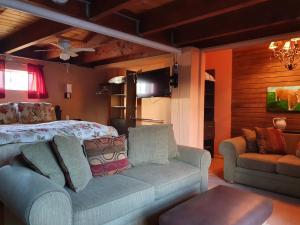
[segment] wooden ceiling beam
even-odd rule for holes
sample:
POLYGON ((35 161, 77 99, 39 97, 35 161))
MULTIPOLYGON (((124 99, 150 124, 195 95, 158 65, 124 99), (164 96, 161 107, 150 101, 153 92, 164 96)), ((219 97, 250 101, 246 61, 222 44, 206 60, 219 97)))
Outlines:
POLYGON ((253 6, 266 2, 271 0, 232 0, 220 1, 196 0, 177 0, 158 8, 155 8, 139 16, 141 19, 141 33, 145 35, 155 33, 180 26, 198 21, 200 21, 216 16, 223 14, 228 13, 239 10, 245 8, 253 6))
MULTIPOLYGON (((13 53, 22 49, 26 48, 46 39, 50 36, 60 34, 72 29, 72 27, 44 19, 40 19, 40 20, 12 34, 0 41, 0 53, 13 53)), ((95 2, 93 6, 95 9, 98 3, 99 7, 103 4, 106 6, 106 11, 108 10, 111 13, 119 11, 121 6, 125 7, 126 3, 131 5, 131 2, 136 0, 117 1, 105 0, 100 1, 93 1, 95 2), (112 8, 108 9, 108 6, 112 8)), ((108 15, 107 12, 103 13, 102 14, 100 10, 100 13, 96 15, 95 13, 93 18, 90 18, 91 21, 97 20, 104 19, 105 24, 105 18, 108 15)), ((112 25, 116 23, 117 20, 109 20, 107 23, 112 25)), ((124 26, 126 29, 129 26, 124 26)), ((75 14, 71 16, 76 16, 75 14)), ((96 13, 96 11, 93 12, 96 13)), ((107 25, 103 24, 101 25, 107 25)))
POLYGON ((193 44, 193 46, 201 48, 218 47, 227 45, 229 49, 236 43, 258 39, 269 37, 282 34, 290 34, 291 38, 293 33, 297 33, 299 37, 300 18, 295 20, 286 21, 275 23, 266 27, 256 27, 255 29, 243 30, 236 32, 225 34, 221 36, 216 37, 199 41, 193 44))
POLYGON ((295 0, 286 0, 284 5, 281 0, 275 0, 271 2, 266 2, 257 6, 243 9, 238 11, 208 19, 200 22, 190 24, 176 29, 175 36, 175 45, 180 46, 192 45, 195 43, 221 37, 249 31, 255 32, 256 29, 262 29, 271 26, 276 26, 276 24, 283 22, 285 23, 299 18, 300 14, 300 6, 295 0))
POLYGON ((87 65, 96 64, 101 61, 105 61, 110 60, 117 58, 130 57, 128 56, 133 55, 140 54, 150 52, 156 52, 163 53, 160 51, 154 50, 150 48, 124 41, 115 39, 109 42, 103 44, 98 48, 97 48, 95 53, 83 53, 78 57, 73 59, 72 62, 76 64, 83 65, 87 65))
POLYGON ((52 1, 38 0, 23 0, 26 2, 31 3, 35 5, 50 9, 66 14, 71 15, 69 16, 74 16, 87 19, 85 7, 85 3, 80 1, 68 1, 67 3, 63 4, 57 4, 52 1))

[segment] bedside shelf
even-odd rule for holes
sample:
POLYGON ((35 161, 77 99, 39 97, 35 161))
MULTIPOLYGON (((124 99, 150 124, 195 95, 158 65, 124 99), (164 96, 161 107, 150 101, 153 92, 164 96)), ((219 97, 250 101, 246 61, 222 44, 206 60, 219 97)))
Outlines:
POLYGON ((126 95, 124 94, 112 94, 112 96, 122 97, 126 97, 126 95))
POLYGON ((124 106, 111 106, 111 108, 122 109, 126 109, 126 107, 124 106))

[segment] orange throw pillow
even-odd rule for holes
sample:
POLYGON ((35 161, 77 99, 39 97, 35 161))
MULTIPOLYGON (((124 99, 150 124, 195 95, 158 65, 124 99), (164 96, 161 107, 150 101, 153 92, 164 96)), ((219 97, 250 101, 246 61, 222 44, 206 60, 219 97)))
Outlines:
POLYGON ((268 154, 286 154, 286 149, 287 149, 285 140, 281 130, 270 127, 271 128, 261 128, 255 127, 255 129, 257 136, 257 142, 259 150, 259 153, 268 154))

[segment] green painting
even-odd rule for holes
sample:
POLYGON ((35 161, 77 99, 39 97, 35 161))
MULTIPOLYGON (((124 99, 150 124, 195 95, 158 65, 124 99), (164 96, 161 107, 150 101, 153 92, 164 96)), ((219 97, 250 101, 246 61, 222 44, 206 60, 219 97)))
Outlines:
POLYGON ((300 112, 300 86, 286 86, 284 87, 268 87, 267 90, 267 111, 272 112, 300 112))

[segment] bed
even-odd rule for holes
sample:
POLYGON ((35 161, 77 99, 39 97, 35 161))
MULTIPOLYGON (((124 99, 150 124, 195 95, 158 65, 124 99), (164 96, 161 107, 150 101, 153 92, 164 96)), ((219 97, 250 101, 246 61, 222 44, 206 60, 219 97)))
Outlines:
POLYGON ((118 134, 117 130, 113 127, 100 124, 93 122, 84 121, 66 120, 62 120, 60 121, 56 121, 44 123, 32 124, 16 124, 0 125, 0 166, 5 164, 14 157, 19 154, 19 147, 25 144, 48 140, 50 140, 56 135, 70 135, 75 136, 81 140, 81 141, 86 140, 93 139, 97 137, 109 135, 112 136, 117 136, 118 134))

